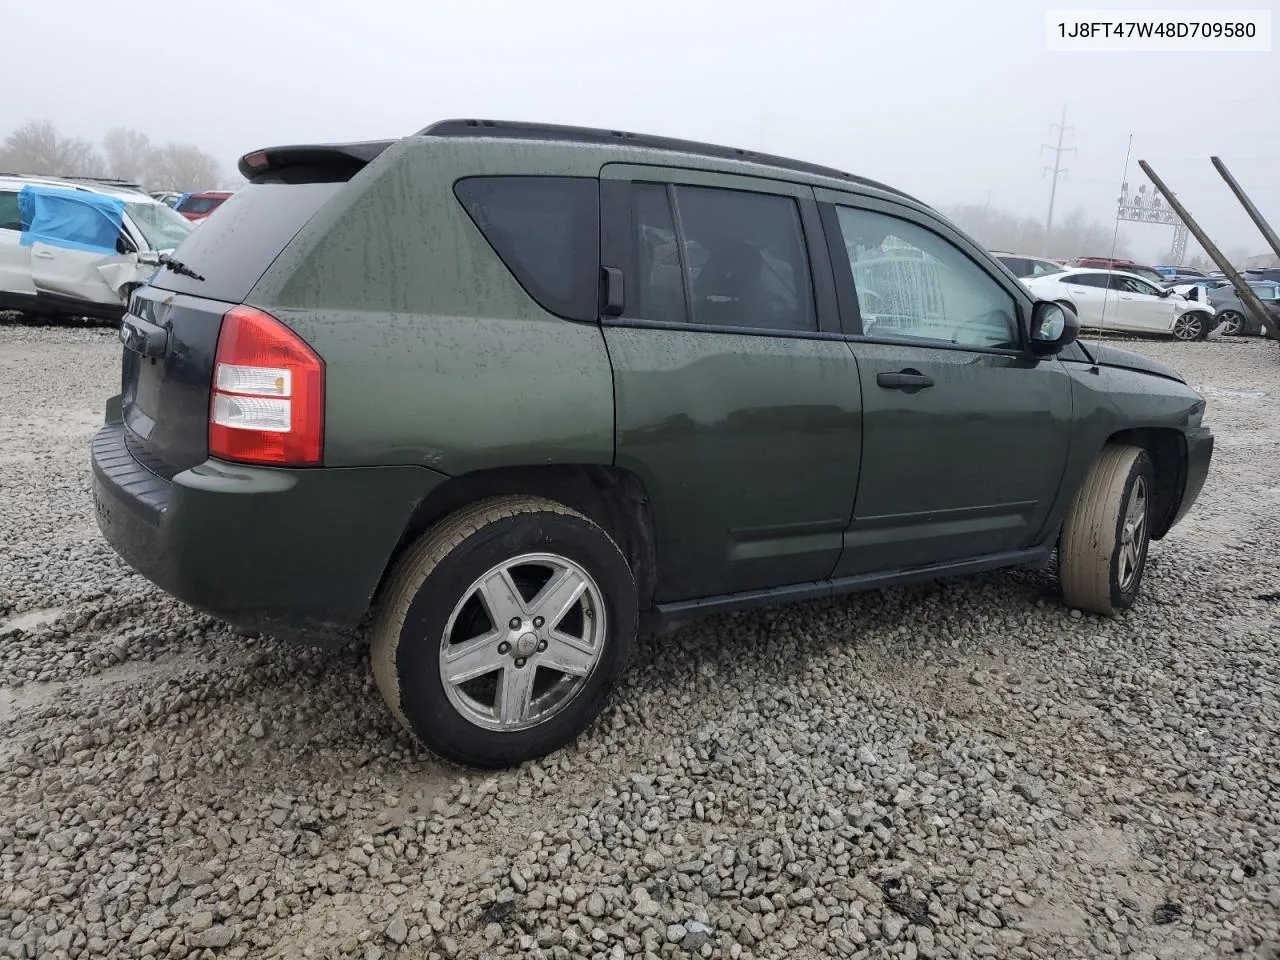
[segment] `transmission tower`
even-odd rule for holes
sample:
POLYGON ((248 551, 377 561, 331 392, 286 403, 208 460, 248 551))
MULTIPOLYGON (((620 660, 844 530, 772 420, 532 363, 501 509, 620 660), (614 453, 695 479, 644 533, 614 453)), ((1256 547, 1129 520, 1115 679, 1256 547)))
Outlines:
POLYGON ((1075 129, 1065 125, 1066 108, 1064 104, 1061 122, 1057 124, 1051 124, 1051 131, 1057 129, 1057 145, 1042 144, 1042 152, 1047 149, 1054 153, 1054 166, 1044 166, 1042 174, 1052 174, 1052 179, 1045 233, 1047 245, 1051 233, 1056 195, 1056 189, 1059 178, 1066 178, 1067 170, 1060 165, 1064 153, 1076 154, 1076 149, 1063 147, 1063 143, 1066 133, 1075 129))
POLYGON ((1123 221, 1165 224, 1175 226, 1170 257, 1172 265, 1182 265, 1185 259, 1189 230, 1175 212, 1154 189, 1147 193, 1145 185, 1140 185, 1136 194, 1131 193, 1127 182, 1122 185, 1121 195, 1118 202, 1118 219, 1123 221))

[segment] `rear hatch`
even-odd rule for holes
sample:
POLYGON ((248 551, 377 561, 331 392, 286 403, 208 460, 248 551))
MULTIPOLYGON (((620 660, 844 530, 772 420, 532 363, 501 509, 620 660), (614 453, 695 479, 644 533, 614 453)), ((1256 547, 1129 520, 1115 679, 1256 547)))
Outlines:
POLYGON ((245 156, 240 168, 251 181, 221 205, 216 216, 189 235, 149 283, 133 292, 123 323, 122 409, 127 447, 144 466, 166 479, 207 459, 211 383, 218 337, 224 315, 244 298, 301 228, 334 196, 352 176, 391 142, 371 144, 274 148, 245 156))

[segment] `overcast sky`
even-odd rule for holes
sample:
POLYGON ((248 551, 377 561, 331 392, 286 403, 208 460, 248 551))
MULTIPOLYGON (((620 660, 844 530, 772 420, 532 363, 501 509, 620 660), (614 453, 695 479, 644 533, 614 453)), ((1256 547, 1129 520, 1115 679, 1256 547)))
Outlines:
MULTIPOLYGON (((5 0, 4 27, 7 70, 26 82, 0 105, 0 135, 30 119, 51 118, 63 131, 98 140, 113 125, 136 126, 156 140, 195 141, 231 169, 242 153, 270 144, 400 136, 449 116, 527 119, 628 129, 758 148, 830 165, 892 183, 937 206, 972 201, 1043 218, 1050 193, 1041 148, 1065 106, 1071 135, 1056 209, 1064 215, 1077 205, 1111 221, 1131 133, 1130 183, 1146 182, 1136 160, 1147 159, 1222 246, 1264 252, 1266 245, 1207 161, 1220 156, 1280 227, 1280 53, 1048 53, 1044 13, 1070 4, 1014 0, 792 0, 777 4, 751 0, 456 0, 362 0, 358 3, 329 0, 133 0, 126 5, 80 0, 27 4, 5 0)), ((1169 244, 1171 227, 1122 225, 1139 253, 1155 259, 1169 244)), ((1270 3, 1189 4, 1162 0, 1164 9, 1267 7, 1270 3)), ((1075 6, 1114 9, 1127 5, 1095 0, 1075 6)))

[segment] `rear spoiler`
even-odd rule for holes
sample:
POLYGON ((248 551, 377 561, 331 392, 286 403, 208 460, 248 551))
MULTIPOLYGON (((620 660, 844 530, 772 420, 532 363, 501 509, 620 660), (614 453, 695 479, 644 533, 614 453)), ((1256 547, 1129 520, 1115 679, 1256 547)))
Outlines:
POLYGON ((392 140, 382 140, 334 144, 291 145, 270 147, 247 153, 239 159, 237 167, 242 176, 250 180, 265 173, 295 166, 349 167, 353 173, 373 160, 396 141, 392 140))

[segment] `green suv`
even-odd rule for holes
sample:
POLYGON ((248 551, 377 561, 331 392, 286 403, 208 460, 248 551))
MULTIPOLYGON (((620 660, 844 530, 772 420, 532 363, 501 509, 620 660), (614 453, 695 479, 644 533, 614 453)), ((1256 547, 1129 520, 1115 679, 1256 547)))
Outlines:
POLYGON ((248 630, 324 643, 369 634, 376 681, 395 717, 434 752, 469 764, 500 767, 544 754, 574 739, 598 714, 625 665, 637 634, 709 613, 1006 567, 1056 564, 1067 604, 1108 616, 1131 606, 1140 587, 1148 548, 1188 511, 1205 481, 1213 446, 1201 398, 1170 368, 1115 348, 1080 344, 1071 306, 1034 299, 1009 271, 932 209, 895 189, 825 167, 711 145, 604 130, 470 120, 443 122, 397 141, 267 148, 240 159, 247 183, 133 295, 123 325, 122 394, 110 400, 92 451, 98 524, 129 564, 177 598, 248 630))

